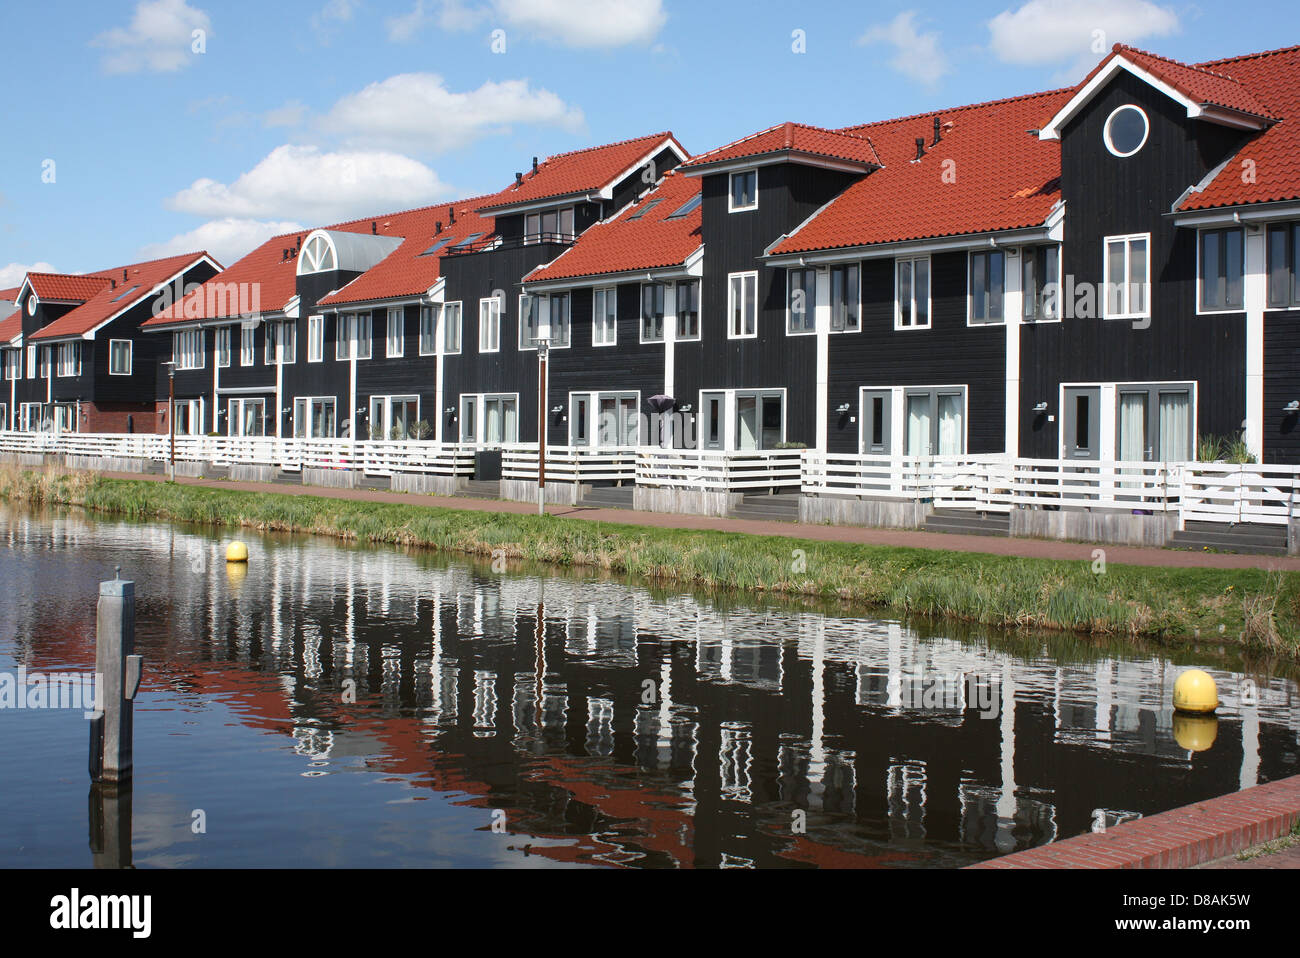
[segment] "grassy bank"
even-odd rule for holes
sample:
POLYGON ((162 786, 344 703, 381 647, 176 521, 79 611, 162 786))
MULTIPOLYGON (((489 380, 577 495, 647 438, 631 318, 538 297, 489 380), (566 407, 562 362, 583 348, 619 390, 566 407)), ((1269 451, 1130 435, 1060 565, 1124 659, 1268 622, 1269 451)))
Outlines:
POLYGON ((66 504, 123 516, 328 535, 351 541, 419 546, 472 555, 504 554, 507 558, 610 570, 653 581, 722 592, 735 590, 837 599, 859 609, 888 609, 899 614, 948 618, 990 626, 1053 629, 1104 635, 1157 637, 1166 641, 1201 639, 1300 659, 1300 574, 1244 570, 1155 568, 1108 564, 1103 574, 1094 573, 1089 563, 825 542, 718 532, 656 529, 527 515, 434 508, 418 504, 383 504, 292 494, 252 493, 146 481, 117 480, 59 470, 23 470, 0 467, 0 498, 47 504, 66 504))

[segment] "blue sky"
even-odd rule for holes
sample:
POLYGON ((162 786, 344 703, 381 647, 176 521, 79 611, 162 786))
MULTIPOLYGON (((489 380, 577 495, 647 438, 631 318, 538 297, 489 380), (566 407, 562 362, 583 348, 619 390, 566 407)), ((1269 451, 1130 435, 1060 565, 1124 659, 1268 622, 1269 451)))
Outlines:
POLYGON ((1192 62, 1297 43, 1295 7, 1280 0, 1238 5, 1161 4, 1147 0, 1002 0, 998 2, 727 2, 679 0, 159 0, 94 3, 52 0, 5 9, 8 92, 2 112, 8 143, 0 155, 0 287, 17 282, 27 267, 77 272, 203 247, 228 263, 274 233, 497 190, 537 156, 671 128, 690 152, 703 151, 786 119, 840 126, 1071 84, 1101 57, 1092 48, 1121 41, 1192 62))

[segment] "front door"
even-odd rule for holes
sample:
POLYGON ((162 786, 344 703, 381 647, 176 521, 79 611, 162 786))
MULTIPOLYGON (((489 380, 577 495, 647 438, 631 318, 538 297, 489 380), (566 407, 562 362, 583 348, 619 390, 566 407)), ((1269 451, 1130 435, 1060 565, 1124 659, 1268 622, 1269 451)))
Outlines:
POLYGON ((1095 460, 1100 459, 1100 388, 1093 386, 1081 387, 1064 387, 1064 406, 1062 412, 1063 447, 1064 459, 1074 459, 1095 460))

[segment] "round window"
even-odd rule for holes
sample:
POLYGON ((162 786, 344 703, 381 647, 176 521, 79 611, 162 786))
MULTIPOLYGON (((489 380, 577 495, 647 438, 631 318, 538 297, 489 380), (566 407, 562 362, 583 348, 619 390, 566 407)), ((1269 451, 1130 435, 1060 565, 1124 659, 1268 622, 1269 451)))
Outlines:
POLYGON ((1122 106, 1113 111, 1107 119, 1104 130, 1105 145, 1110 152, 1119 157, 1131 156, 1140 150, 1147 138, 1149 131, 1147 115, 1138 107, 1130 104, 1122 106))
POLYGON ((27 307, 29 315, 34 316, 37 308, 37 298, 34 293, 28 298, 27 307))

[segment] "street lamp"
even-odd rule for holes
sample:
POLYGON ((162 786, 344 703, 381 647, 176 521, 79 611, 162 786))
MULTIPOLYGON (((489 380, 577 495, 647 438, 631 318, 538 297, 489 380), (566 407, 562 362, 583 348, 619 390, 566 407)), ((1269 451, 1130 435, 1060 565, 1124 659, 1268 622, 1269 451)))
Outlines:
POLYGON ((175 404, 174 387, 175 361, 168 361, 161 364, 168 368, 169 378, 169 405, 168 412, 169 434, 169 481, 175 482, 175 404))
POLYGON ((539 420, 538 434, 539 438, 538 469, 538 515, 544 515, 546 439, 547 425, 547 368, 550 334, 550 323, 546 322, 539 325, 539 335, 537 341, 539 364, 538 412, 539 420))

